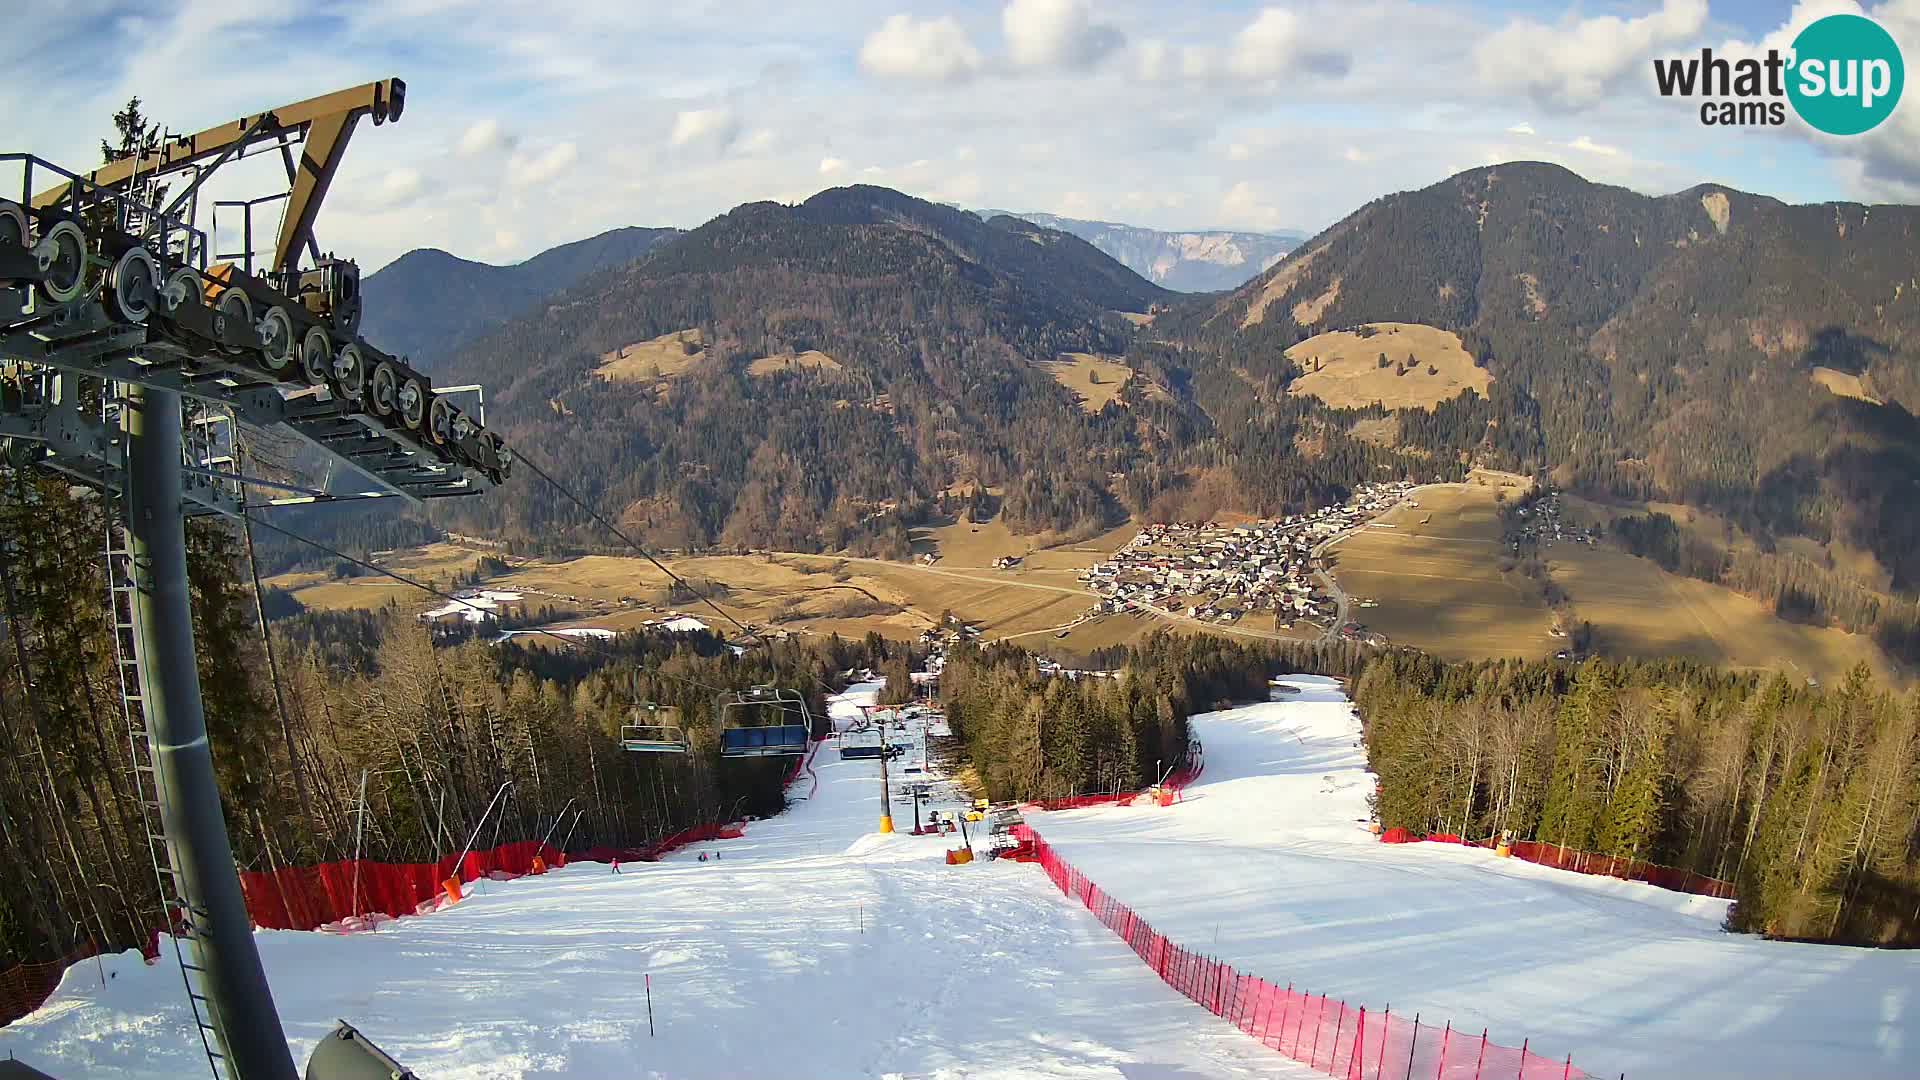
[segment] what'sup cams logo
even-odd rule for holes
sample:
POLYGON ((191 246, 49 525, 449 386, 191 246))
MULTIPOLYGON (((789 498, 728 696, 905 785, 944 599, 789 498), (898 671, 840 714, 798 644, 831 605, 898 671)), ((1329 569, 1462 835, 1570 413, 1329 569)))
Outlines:
POLYGON ((1704 48, 1698 57, 1653 60, 1657 89, 1663 97, 1703 98, 1698 111, 1702 124, 1712 126, 1776 126, 1785 124, 1788 104, 1811 127, 1833 136, 1865 134, 1886 120, 1898 103, 1904 86, 1904 64, 1897 42, 1880 24, 1856 14, 1825 16, 1802 29, 1786 54, 1770 48, 1764 56, 1727 60, 1704 48))

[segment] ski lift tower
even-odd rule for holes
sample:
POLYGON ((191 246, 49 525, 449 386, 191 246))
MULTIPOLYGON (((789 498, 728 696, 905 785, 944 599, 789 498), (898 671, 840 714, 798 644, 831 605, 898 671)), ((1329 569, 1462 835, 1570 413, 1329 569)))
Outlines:
MULTIPOLYGON (((434 387, 426 376, 360 338, 359 271, 352 261, 322 255, 313 238, 313 222, 358 120, 398 121, 406 85, 392 77, 222 124, 86 173, 70 172, 28 153, 0 154, 0 454, 10 466, 44 468, 100 493, 107 525, 103 548, 126 722, 156 877, 177 953, 189 941, 180 967, 211 1070, 241 1080, 293 1080, 295 1069, 254 942, 231 852, 205 729, 186 571, 185 518, 204 514, 239 519, 264 506, 382 498, 406 501, 477 495, 508 479, 513 456, 455 394, 477 388, 434 387), (216 255, 199 213, 207 180, 224 166, 261 153, 280 157, 286 188, 261 198, 212 207, 241 210, 242 250, 216 255), (350 464, 368 490, 338 493, 336 483, 244 475, 241 431, 296 448, 299 460, 331 475, 350 464), (282 218, 271 248, 253 251, 253 212, 279 203, 282 218)), ((329 1075, 319 1058, 339 1060, 349 1036, 335 1032, 309 1066, 309 1076, 329 1075)))

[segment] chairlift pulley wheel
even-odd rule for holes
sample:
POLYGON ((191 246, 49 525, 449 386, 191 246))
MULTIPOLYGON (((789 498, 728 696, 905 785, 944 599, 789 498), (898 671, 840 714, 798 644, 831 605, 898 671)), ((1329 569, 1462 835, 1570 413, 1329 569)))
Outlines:
POLYGON ((0 245, 14 246, 22 248, 30 247, 29 240, 30 233, 28 220, 24 210, 18 204, 7 201, 0 201, 0 245))
POLYGON ((425 385, 418 377, 410 376, 401 382, 397 392, 396 402, 400 418, 408 429, 417 433, 421 431, 426 419, 428 397, 425 385))
MULTIPOLYGON (((252 300, 240 287, 228 286, 220 294, 214 306, 217 317, 215 323, 216 327, 236 325, 252 328, 254 324, 252 300)), ((227 351, 232 354, 239 354, 245 351, 242 347, 228 346, 227 351)))
POLYGON ((435 444, 445 445, 454 438, 453 426, 458 410, 445 398, 436 396, 432 402, 429 413, 429 425, 426 433, 435 444))
POLYGON ((367 376, 365 354, 357 343, 349 342, 336 353, 332 365, 332 387, 342 399, 359 402, 363 395, 367 376))
POLYGON ((115 262, 109 274, 106 297, 110 311, 116 321, 132 324, 142 324, 154 311, 160 274, 159 264, 144 247, 136 245, 125 251, 115 262))
POLYGON ((201 305, 204 301, 204 287, 198 274, 190 268, 182 267, 167 274, 157 292, 157 299, 160 309, 167 314, 175 314, 190 305, 201 305))
POLYGON ((366 403, 372 413, 381 418, 391 417, 396 409, 399 381, 397 369, 389 361, 380 361, 373 369, 370 386, 366 396, 366 403))
POLYGON ((277 374, 286 371, 292 364, 296 355, 295 332, 291 317, 283 307, 276 305, 268 310, 258 324, 263 344, 262 360, 268 370, 277 374))
POLYGON ((332 357, 332 345, 325 329, 314 325, 307 332, 303 339, 300 352, 303 371, 309 383, 313 385, 324 385, 330 372, 332 357))
POLYGON ((85 236, 77 225, 70 221, 59 221, 46 230, 35 249, 36 257, 40 260, 45 276, 40 283, 41 292, 51 303, 64 304, 77 300, 85 291, 85 270, 89 253, 85 236))

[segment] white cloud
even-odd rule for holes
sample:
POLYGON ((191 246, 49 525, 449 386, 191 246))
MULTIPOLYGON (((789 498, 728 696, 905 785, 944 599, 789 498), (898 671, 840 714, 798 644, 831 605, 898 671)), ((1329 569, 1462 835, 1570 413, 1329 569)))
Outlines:
POLYGON ((1133 52, 1136 72, 1139 77, 1147 81, 1159 81, 1170 76, 1171 50, 1165 42, 1157 40, 1145 40, 1133 52))
POLYGON ((1283 214, 1275 207, 1263 201, 1262 197, 1249 182, 1243 180, 1232 186, 1222 198, 1219 208, 1220 224, 1231 227, 1240 227, 1256 230, 1279 228, 1288 224, 1283 214))
POLYGON ((388 172, 381 182, 378 203, 389 207, 402 205, 412 200, 420 194, 424 187, 422 177, 417 169, 410 167, 401 167, 388 172))
POLYGON ((472 156, 512 145, 513 139, 504 133, 497 119, 489 117, 475 122, 466 128, 457 145, 457 150, 461 155, 472 156))
POLYGON ((1584 153, 1608 157, 1618 157, 1622 152, 1619 147, 1595 142, 1587 135, 1582 134, 1566 144, 1570 149, 1584 153))
POLYGON ((1356 164, 1364 163, 1372 160, 1373 156, 1353 146, 1348 146, 1343 151, 1341 157, 1345 162, 1356 164))
POLYGON ((539 186, 557 177, 575 163, 579 157, 576 145, 571 140, 555 144, 539 156, 531 156, 516 153, 508 163, 507 178, 510 187, 521 189, 539 186))
POLYGON ((732 110, 722 107, 679 111, 668 141, 674 146, 683 146, 696 142, 723 146, 731 141, 738 130, 739 124, 732 110))
POLYGON ((1756 43, 1729 41, 1717 51, 1732 57, 1757 55, 1769 49, 1787 50, 1805 25, 1830 14, 1863 14, 1878 21, 1899 43, 1908 62, 1909 79, 1901 103, 1881 125, 1868 133, 1850 137, 1827 136, 1810 128, 1789 108, 1789 128, 1838 160, 1859 197, 1874 201, 1920 202, 1920 106, 1911 76, 1920 52, 1920 3, 1915 0, 1890 0, 1868 10, 1849 0, 1800 0, 1781 24, 1756 43))
MULTIPOLYGON (((15 143, 76 169, 91 164, 108 115, 136 91, 162 122, 188 131, 336 87, 325 71, 273 72, 288 40, 409 73, 416 92, 403 124, 361 128, 319 222, 323 240, 372 267, 408 248, 437 245, 475 258, 519 257, 619 225, 695 225, 744 201, 801 199, 881 162, 881 181, 918 195, 973 205, 1057 210, 1070 190, 1101 217, 1161 228, 1316 228, 1389 191, 1425 187, 1459 167, 1517 158, 1557 160, 1591 177, 1652 193, 1677 191, 1706 178, 1796 201, 1831 199, 1920 201, 1920 101, 1907 102, 1877 132, 1828 140, 1799 128, 1706 133, 1687 109, 1653 95, 1648 56, 1684 56, 1728 36, 1787 39, 1817 11, 1846 8, 1845 0, 1781 4, 1762 22, 1721 1, 1698 23, 1699 1, 1587 0, 1577 5, 1472 5, 1453 0, 1259 0, 1247 6, 1192 5, 1174 17, 1143 3, 927 0, 896 5, 756 6, 750 35, 726 5, 511 5, 492 0, 406 0, 344 9, 340 20, 289 22, 287 6, 194 0, 95 25, 64 10, 107 0, 69 0, 24 23, 13 50, 25 76, 0 91, 15 143), (236 62, 235 78, 190 86, 168 73, 236 62), (1106 26, 1124 39, 1106 52, 1085 48, 1086 31, 1106 26), (633 42, 643 33, 675 42, 636 63, 633 42), (1474 51, 1484 41, 1503 42, 1509 65, 1474 51), (60 111, 36 107, 48 95, 67 103, 60 111), (1070 77, 1038 79, 1051 65, 1070 77), (615 133, 588 145, 586 131, 615 133)), ((1910 67, 1920 52, 1920 3, 1861 0, 1905 45, 1910 67)), ((231 168, 236 183, 212 198, 264 195, 231 168)))
POLYGON ((1297 13, 1283 8, 1266 8, 1235 37, 1227 61, 1227 71, 1244 78, 1272 79, 1300 70, 1323 75, 1344 75, 1350 66, 1351 60, 1345 53, 1313 44, 1326 39, 1320 28, 1305 29, 1297 13))
POLYGON ((1307 27, 1296 12, 1283 8, 1267 7, 1222 45, 1188 44, 1176 47, 1159 40, 1144 40, 1134 51, 1136 75, 1147 81, 1185 80, 1192 83, 1243 81, 1267 82, 1297 75, 1344 76, 1352 66, 1352 57, 1346 47, 1324 32, 1324 27, 1307 27))
POLYGON ((1277 8, 1267 8, 1236 36, 1229 60, 1229 67, 1237 74, 1252 77, 1269 77, 1282 73, 1290 63, 1300 43, 1299 18, 1293 11, 1277 8))
POLYGON ((1124 35, 1111 26, 1094 22, 1086 0, 1012 0, 1002 11, 1002 25, 1012 62, 1022 68, 1090 68, 1124 44, 1124 35))
POLYGON ((818 173, 823 176, 832 176, 845 171, 847 164, 844 160, 836 157, 825 157, 819 162, 818 173))
POLYGON ((1664 0, 1659 11, 1629 20, 1610 15, 1581 19, 1568 18, 1552 25, 1522 16, 1482 41, 1473 54, 1480 82, 1493 89, 1523 92, 1539 103, 1559 109, 1582 108, 1598 104, 1632 72, 1637 72, 1656 50, 1690 41, 1706 26, 1707 0, 1664 0))
POLYGON ((859 53, 859 64, 863 70, 877 77, 934 81, 953 81, 969 78, 980 70, 984 61, 957 20, 950 16, 920 20, 904 13, 888 17, 881 27, 866 38, 859 53))

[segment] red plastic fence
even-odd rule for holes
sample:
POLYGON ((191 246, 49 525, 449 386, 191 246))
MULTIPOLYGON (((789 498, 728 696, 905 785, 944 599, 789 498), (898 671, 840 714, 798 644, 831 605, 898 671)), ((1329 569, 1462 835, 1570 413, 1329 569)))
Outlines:
MULTIPOLYGON (((258 928, 311 930, 350 917, 379 913, 398 916, 416 913, 421 904, 440 895, 444 881, 453 876, 457 856, 447 856, 434 863, 384 863, 367 860, 350 860, 270 871, 241 871, 239 875, 250 916, 258 928)), ((463 885, 480 877, 509 878, 530 874, 535 855, 552 867, 569 861, 653 861, 691 843, 745 836, 742 825, 696 825, 646 847, 625 849, 595 847, 567 857, 550 845, 529 841, 506 844, 489 851, 468 853, 460 862, 459 877, 463 885)), ((33 1012, 52 994, 67 967, 97 952, 91 941, 70 956, 52 961, 19 964, 0 973, 0 1027, 33 1012)), ((789 771, 784 783, 790 785, 804 769, 819 784, 810 767, 818 742, 789 771)), ((158 951, 150 946, 143 950, 150 960, 158 951)))
POLYGON ((445 880, 457 876, 463 884, 484 876, 517 877, 531 872, 533 858, 538 854, 550 865, 559 865, 561 853, 553 846, 525 840, 485 851, 467 853, 464 859, 449 855, 433 863, 385 863, 366 860, 345 860, 305 867, 289 867, 274 871, 242 871, 239 875, 250 915, 260 928, 310 930, 348 917, 378 913, 399 916, 414 914, 421 903, 440 895, 445 880))
POLYGON ((1025 824, 1014 827, 1017 839, 1033 844, 1039 864, 1065 895, 1077 900, 1126 943, 1167 984, 1277 1052, 1323 1072, 1350 1080, 1428 1078, 1435 1080, 1568 1080, 1589 1076, 1566 1059, 1551 1059, 1532 1052, 1527 1044, 1517 1049, 1491 1042, 1485 1033, 1452 1032, 1451 1027, 1353 1006, 1288 986, 1282 987, 1175 944, 1071 866, 1025 824))
MULTIPOLYGON (((1070 810, 1102 805, 1130 806, 1136 799, 1149 795, 1150 789, 1130 792, 1082 795, 1053 799, 1039 800, 1024 805, 1046 811, 1070 810)), ((1197 780, 1204 768, 1204 761, 1198 744, 1190 748, 1186 764, 1172 772, 1160 786, 1161 790, 1171 793, 1173 799, 1178 800, 1182 795, 1185 787, 1197 780)))
POLYGON ((0 1028, 39 1008, 57 987, 66 968, 95 955, 97 949, 90 940, 64 958, 51 961, 21 963, 0 973, 0 1028))
MULTIPOLYGON (((1558 845, 1529 841, 1516 841, 1511 844, 1511 856, 1524 861, 1585 874, 1645 882, 1668 890, 1732 900, 1736 895, 1735 884, 1680 868, 1585 852, 1558 845)), ((1380 838, 1383 843, 1437 842, 1485 848, 1496 848, 1495 840, 1469 841, 1448 833, 1416 838, 1402 827, 1383 831, 1380 838)))

